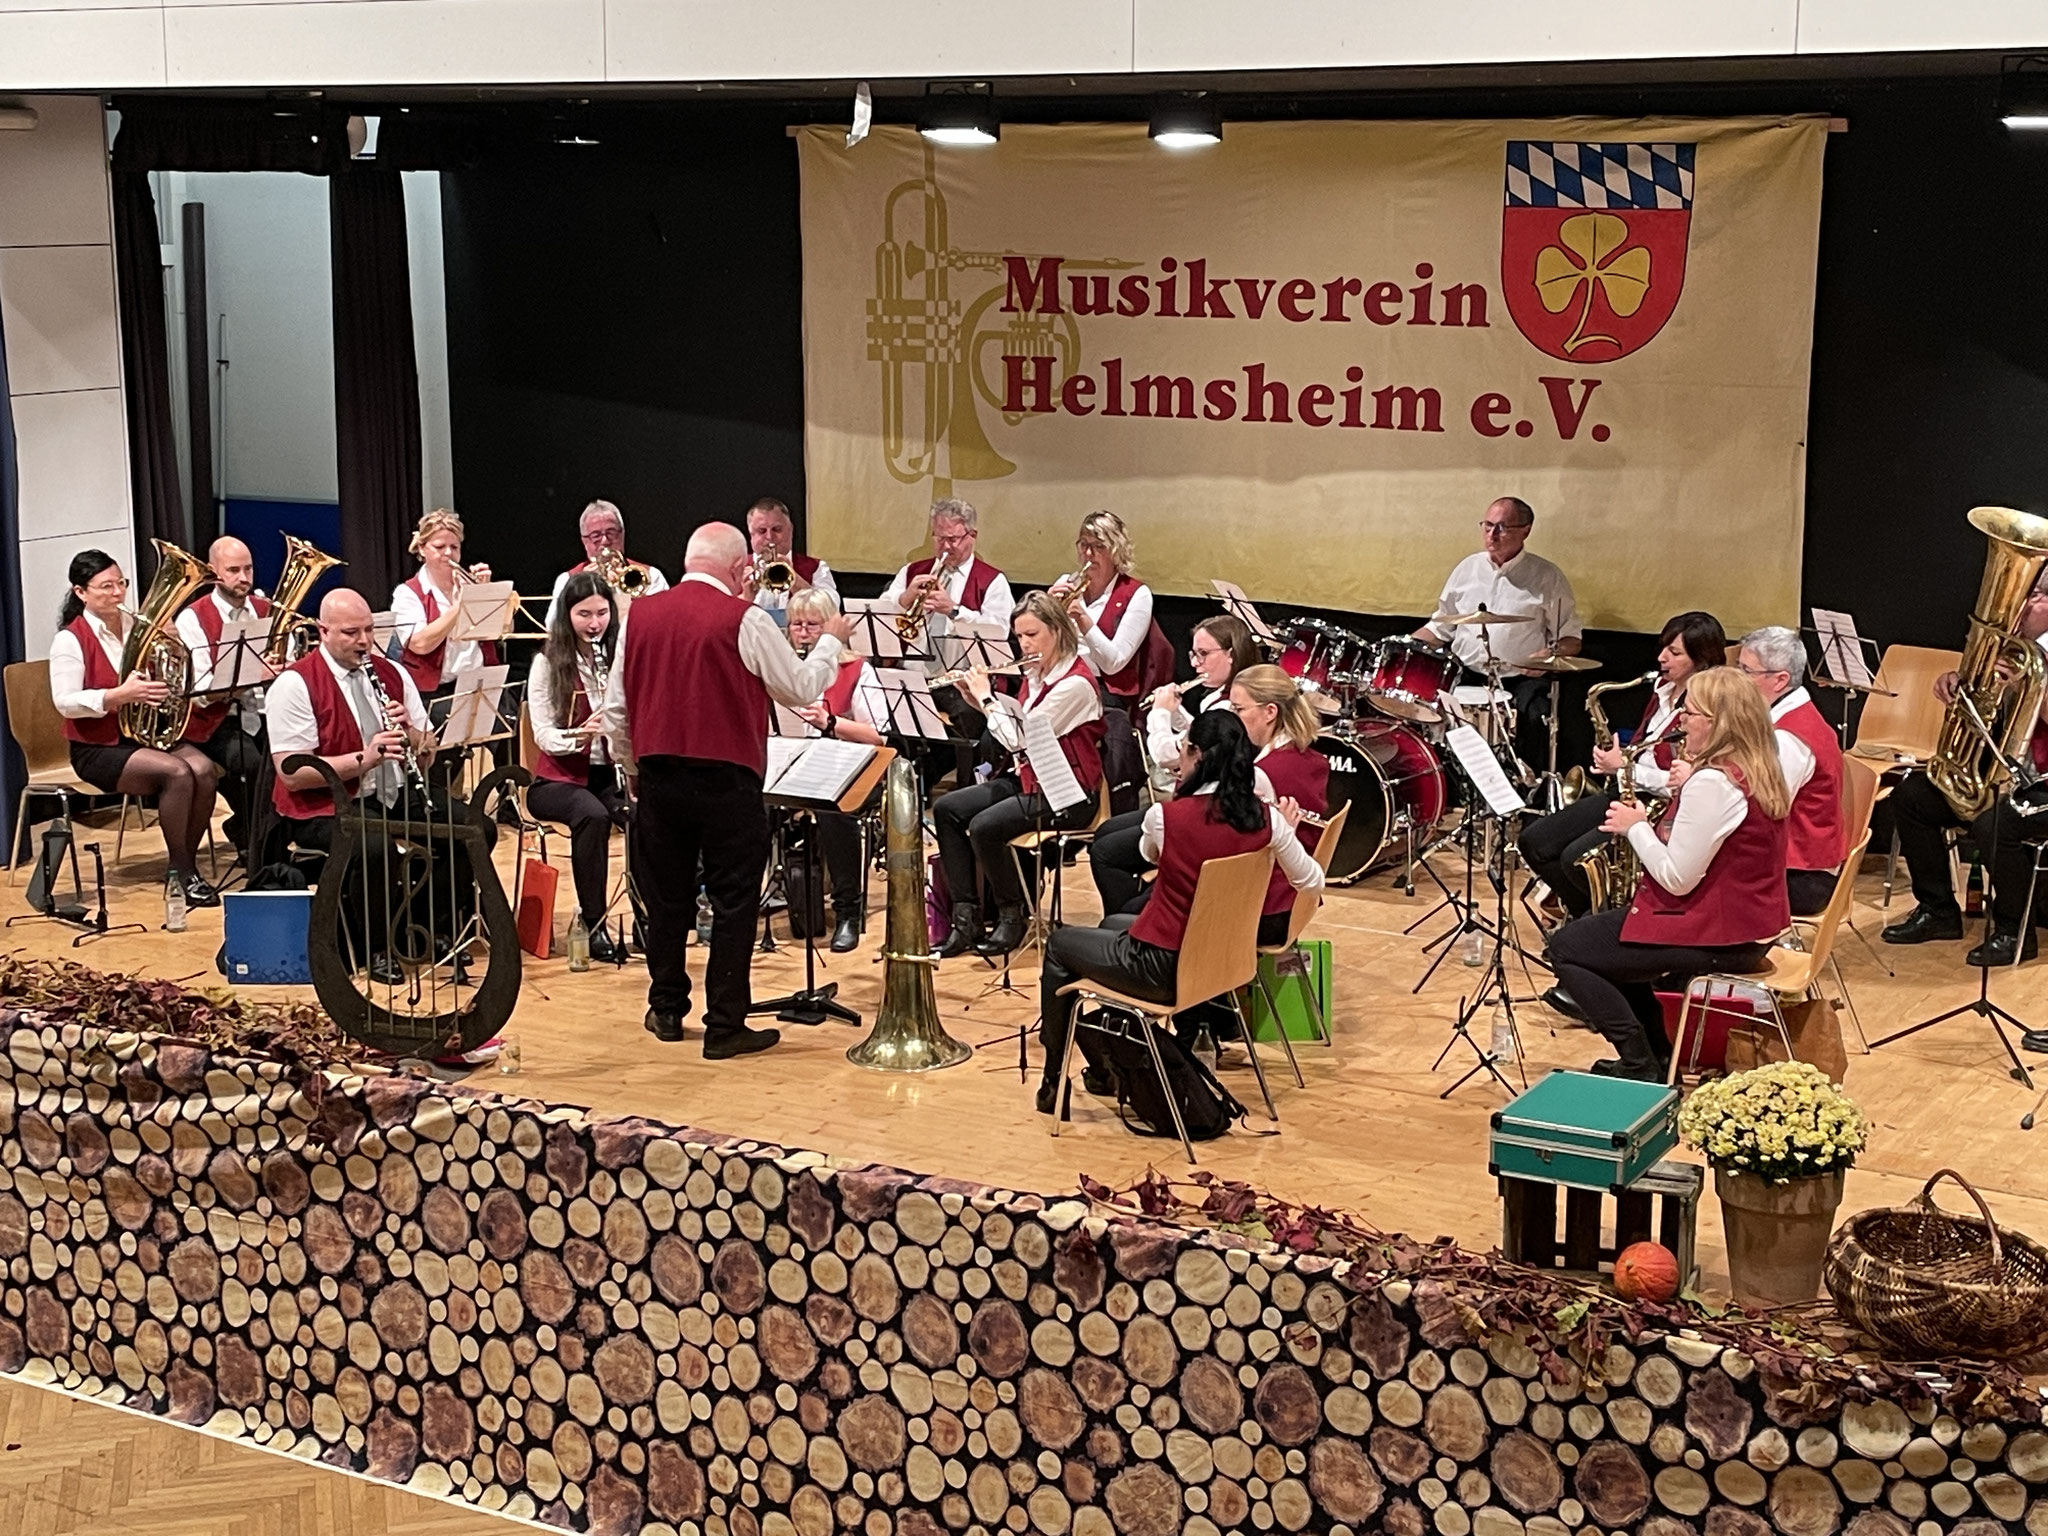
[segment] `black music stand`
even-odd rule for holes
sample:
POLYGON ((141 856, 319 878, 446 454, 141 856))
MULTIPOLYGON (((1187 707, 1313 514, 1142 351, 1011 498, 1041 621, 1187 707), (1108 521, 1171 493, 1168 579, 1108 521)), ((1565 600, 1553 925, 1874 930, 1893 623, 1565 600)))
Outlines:
POLYGON ((1857 696, 1881 695, 1895 698, 1895 692, 1877 685, 1870 657, 1880 657, 1876 643, 1859 635, 1850 614, 1816 608, 1810 610, 1816 624, 1799 629, 1802 635, 1815 637, 1820 653, 1819 665, 1809 669, 1808 680, 1815 686, 1838 690, 1845 696, 1837 729, 1841 747, 1848 750, 1851 706, 1857 696))
MULTIPOLYGON (((280 673, 267 659, 271 620, 266 616, 224 621, 221 641, 210 667, 201 675, 190 696, 200 703, 226 702, 230 713, 222 728, 235 722, 240 710, 239 693, 266 688, 280 673)), ((259 724, 259 733, 250 739, 257 744, 259 768, 248 780, 248 809, 243 815, 243 839, 226 876, 213 883, 222 892, 248 879, 259 866, 274 773, 268 749, 266 729, 259 724)))

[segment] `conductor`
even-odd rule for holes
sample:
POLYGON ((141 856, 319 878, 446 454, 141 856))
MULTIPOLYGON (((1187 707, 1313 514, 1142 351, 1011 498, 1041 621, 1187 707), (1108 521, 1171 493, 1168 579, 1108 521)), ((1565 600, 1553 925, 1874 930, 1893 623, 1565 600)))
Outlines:
POLYGON ((749 1028, 751 949, 770 837, 763 790, 771 697, 794 709, 815 704, 835 678, 852 629, 848 618, 833 616, 807 658, 799 661, 770 614, 742 597, 752 557, 746 536, 726 523, 699 526, 687 545, 684 577, 671 591, 639 598, 625 631, 622 662, 609 676, 604 709, 606 732, 637 803, 632 828, 632 859, 646 907, 650 983, 645 1028, 665 1043, 681 1041, 692 994, 683 945, 694 920, 699 858, 713 915, 706 974, 704 1057, 715 1061, 766 1050, 779 1042, 779 1030, 749 1028))

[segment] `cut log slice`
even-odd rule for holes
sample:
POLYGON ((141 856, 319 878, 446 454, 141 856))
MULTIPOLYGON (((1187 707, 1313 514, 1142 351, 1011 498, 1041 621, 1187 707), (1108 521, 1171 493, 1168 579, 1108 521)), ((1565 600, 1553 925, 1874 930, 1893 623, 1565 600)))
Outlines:
MULTIPOLYGON (((1243 1418, 1244 1405, 1242 1392, 1231 1370, 1212 1355, 1201 1355, 1192 1359, 1182 1374, 1179 1388, 1181 1405, 1189 1420, 1196 1426, 1212 1436, 1235 1432, 1243 1418)), ((1090 1406, 1104 1412, 1115 1405, 1113 1399, 1106 1407, 1090 1399, 1090 1406)), ((1078 1386, 1081 1366, 1085 1361, 1074 1367, 1078 1386)), ((1121 1397, 1120 1383, 1117 1398, 1121 1397)))
POLYGON ((1650 1480, 1633 1449, 1616 1440, 1600 1440, 1584 1449, 1574 1471, 1573 1491, 1591 1518, 1602 1527, 1621 1527, 1633 1523, 1647 1511, 1651 1497, 1650 1480))
POLYGON ((1903 1408, 1892 1402, 1880 1399, 1865 1403, 1850 1402, 1843 1405, 1840 1417, 1841 1439, 1856 1453, 1879 1463, 1896 1458, 1912 1438, 1912 1425, 1903 1408))
POLYGON ((1424 1424, 1424 1435, 1437 1450, 1459 1462, 1471 1462, 1484 1452, 1488 1439, 1487 1419, 1479 1399, 1463 1385, 1448 1384, 1436 1391, 1429 1401, 1424 1424))
POLYGON ((1722 1371, 1702 1371, 1694 1377, 1685 1399, 1685 1426, 1701 1443, 1710 1459, 1718 1461, 1733 1458, 1743 1449, 1753 1417, 1753 1408, 1740 1394, 1732 1380, 1722 1371))
POLYGON ((1496 1441, 1488 1464, 1494 1488, 1515 1509, 1525 1515, 1545 1513, 1555 1508, 1564 1494, 1563 1472, 1549 1444, 1527 1431, 1511 1430, 1496 1441))
POLYGON ((1840 1525, 1842 1505, 1833 1481, 1823 1473, 1810 1467, 1795 1465, 1782 1470, 1773 1480, 1768 1505, 1772 1522, 1786 1536, 1830 1536, 1840 1525))
POLYGON ((1368 1437, 1368 1449, 1372 1460, 1389 1481, 1406 1486, 1414 1484, 1428 1472, 1434 1459, 1428 1445, 1418 1437, 1405 1431, 1384 1424, 1373 1427, 1368 1437))
POLYGON ((1017 1410, 1025 1428, 1040 1445, 1052 1451, 1063 1451, 1076 1442, 1087 1426, 1087 1419, 1080 1400, 1064 1376, 1046 1368, 1034 1367, 1023 1374, 1018 1389, 1017 1410))
MULTIPOLYGON (((1285 1362, 1266 1371, 1253 1394, 1253 1412, 1266 1433, 1282 1447, 1306 1443, 1322 1425, 1321 1399, 1312 1380, 1300 1366, 1285 1362)), ((1483 1421, 1476 1402, 1466 1394, 1473 1418, 1480 1423, 1483 1441, 1483 1421)))
POLYGON ((1143 1461, 1120 1472, 1107 1483, 1104 1498, 1111 1519, 1119 1536, 1174 1536, 1180 1525, 1181 1494, 1173 1478, 1162 1467, 1143 1461))

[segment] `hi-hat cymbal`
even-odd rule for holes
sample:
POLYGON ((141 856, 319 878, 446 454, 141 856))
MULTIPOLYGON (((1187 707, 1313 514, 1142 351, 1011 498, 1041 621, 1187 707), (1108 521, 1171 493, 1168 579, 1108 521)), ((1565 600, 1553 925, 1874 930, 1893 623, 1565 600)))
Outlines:
POLYGON ((1603 665, 1598 659, 1577 655, 1545 654, 1518 662, 1513 664, 1523 670, 1556 674, 1580 673, 1598 669, 1603 665))
POLYGON ((1450 626, 1470 626, 1483 627, 1533 622, 1537 615, 1496 613, 1482 608, 1470 614, 1433 616, 1428 622, 1450 626))

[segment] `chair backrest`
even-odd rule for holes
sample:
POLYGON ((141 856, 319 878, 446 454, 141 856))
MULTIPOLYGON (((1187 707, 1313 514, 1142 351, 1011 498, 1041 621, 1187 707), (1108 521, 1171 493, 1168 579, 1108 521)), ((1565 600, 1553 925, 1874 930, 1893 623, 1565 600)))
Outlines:
POLYGON ((1887 692, 1866 694, 1856 733, 1856 745, 1888 748, 1924 760, 1933 754, 1945 708, 1932 692, 1937 677, 1960 666, 1959 651, 1893 644, 1885 650, 1874 682, 1887 692))
POLYGON ((1835 889, 1826 907, 1815 923, 1815 931, 1808 947, 1812 958, 1810 974, 1817 977, 1826 964, 1839 927, 1845 919, 1852 901, 1857 872, 1868 843, 1867 828, 1863 835, 1853 844, 1838 876, 1835 889))
POLYGON ((1095 813, 1086 831, 1090 835, 1094 834, 1113 814, 1111 806, 1111 786, 1106 772, 1099 784, 1095 813))
POLYGON ((539 754, 532 727, 527 703, 522 699, 518 713, 518 764, 531 772, 536 768, 539 754))
POLYGON ((4 668, 4 688, 11 732, 20 748, 30 775, 69 769, 69 744, 63 733, 63 719, 56 709, 50 688, 48 659, 11 663, 4 668))
POLYGON ((1880 780, 1879 771, 1866 761, 1845 754, 1843 762, 1842 795, 1842 814, 1845 844, 1852 846, 1867 839, 1880 780))
MULTIPOLYGON (((1312 856, 1320 869, 1327 875, 1351 807, 1348 801, 1324 824, 1312 856)), ((1286 947, 1291 948, 1306 930, 1323 901, 1324 889, 1299 890, 1291 913, 1286 947)))
POLYGON ((1257 931, 1273 864, 1271 849, 1256 849, 1243 854, 1205 862, 1201 868, 1179 954, 1175 1005, 1177 1012, 1249 984, 1258 973, 1257 931))

